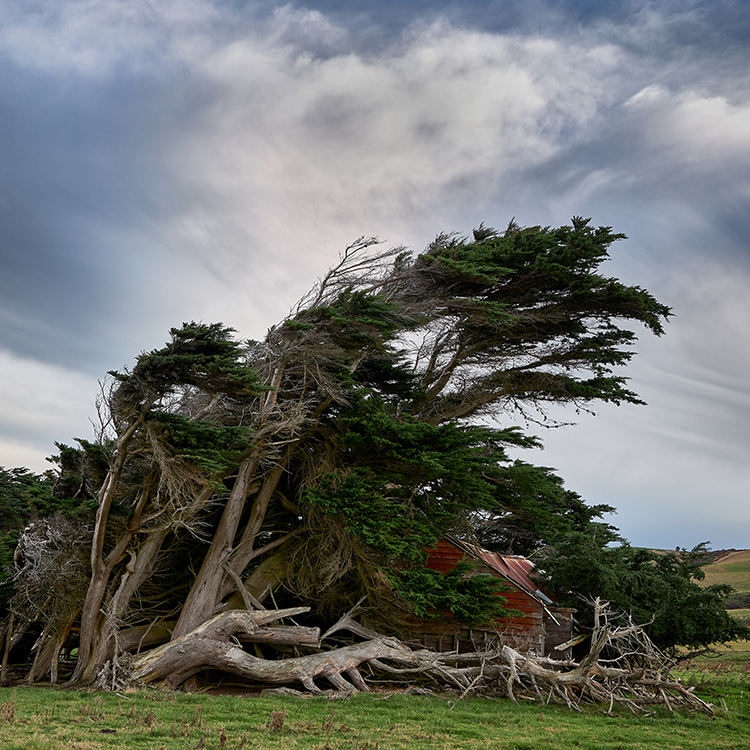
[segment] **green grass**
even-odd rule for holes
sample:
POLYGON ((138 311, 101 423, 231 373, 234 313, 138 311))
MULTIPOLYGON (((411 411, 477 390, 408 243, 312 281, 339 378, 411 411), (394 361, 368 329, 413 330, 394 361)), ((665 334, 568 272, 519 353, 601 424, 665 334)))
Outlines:
POLYGON ((163 750, 177 748, 229 748, 301 750, 521 750, 582 748, 593 750, 619 750, 645 748, 703 749, 708 747, 737 750, 750 747, 750 691, 729 686, 712 698, 725 701, 728 711, 720 710, 715 718, 695 713, 680 713, 674 716, 661 709, 653 716, 634 716, 625 709, 617 709, 608 717, 603 709, 592 708, 579 715, 559 707, 479 698, 462 701, 430 696, 355 695, 351 700, 333 702, 319 698, 248 697, 171 694, 149 691, 123 696, 27 687, 0 689, 0 746, 5 750, 90 750, 94 749, 163 750))
POLYGON ((714 646, 715 653, 707 654, 681 663, 676 672, 684 682, 694 685, 700 690, 704 690, 714 695, 726 688, 738 688, 750 694, 750 641, 738 641, 731 644, 714 646))
POLYGON ((730 553, 716 562, 702 568, 705 574, 705 579, 700 583, 705 586, 713 584, 728 584, 740 593, 750 592, 750 550, 743 550, 730 553))

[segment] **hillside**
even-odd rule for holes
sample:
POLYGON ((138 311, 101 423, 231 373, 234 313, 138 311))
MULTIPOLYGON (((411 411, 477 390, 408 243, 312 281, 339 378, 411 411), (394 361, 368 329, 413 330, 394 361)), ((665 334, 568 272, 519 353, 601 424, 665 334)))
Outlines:
POLYGON ((705 573, 705 578, 700 584, 705 586, 716 584, 727 584, 733 587, 736 591, 727 603, 729 609, 750 608, 750 550, 721 550, 713 553, 714 560, 702 568, 705 573))

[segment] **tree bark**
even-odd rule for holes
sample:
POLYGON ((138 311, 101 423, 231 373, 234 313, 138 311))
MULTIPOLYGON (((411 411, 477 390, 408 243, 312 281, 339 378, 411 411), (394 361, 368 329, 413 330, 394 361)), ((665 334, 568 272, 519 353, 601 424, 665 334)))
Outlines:
POLYGON ((122 575, 120 583, 109 604, 107 616, 101 617, 95 641, 96 647, 92 651, 88 664, 81 674, 81 678, 85 683, 94 678, 106 661, 112 657, 115 647, 124 650, 122 644, 115 645, 115 637, 121 624, 121 619, 127 609, 132 597, 139 587, 149 576, 169 530, 165 527, 151 532, 137 551, 129 550, 131 559, 122 575))
POLYGON ((62 629, 57 631, 51 631, 45 630, 40 637, 36 656, 28 675, 27 680, 31 683, 39 681, 49 674, 51 685, 56 684, 58 679, 58 668, 60 652, 65 643, 80 612, 78 609, 69 619, 62 629))
POLYGON ((224 564, 229 558, 247 497, 258 466, 258 449, 241 464, 233 487, 208 551, 184 604, 172 638, 176 639, 190 632, 208 619, 214 613, 225 575, 224 564))
MULTIPOLYGON (((240 576, 254 556, 254 546, 255 540, 263 525, 270 501, 277 487, 288 461, 288 453, 287 458, 273 469, 265 480, 253 504, 251 515, 246 525, 239 543, 232 552, 229 564, 233 572, 240 576)), ((231 591, 231 585, 228 581, 227 584, 218 596, 219 601, 231 591)))
POLYGON ((143 648, 150 649, 169 641, 176 625, 176 620, 153 622, 147 625, 141 625, 123 629, 119 631, 117 640, 119 648, 122 652, 134 652, 138 654, 143 648))
MULTIPOLYGON (((262 604, 269 594, 282 580, 287 566, 287 561, 284 554, 280 552, 264 559, 258 567, 243 582, 245 589, 249 592, 262 604)), ((244 605, 242 594, 238 591, 226 600, 225 609, 241 609, 244 605)), ((225 590, 228 594, 231 589, 225 586, 225 590)))
POLYGON ((200 670, 219 669, 251 680, 274 685, 301 683, 308 691, 318 694, 323 692, 315 683, 316 679, 326 678, 336 689, 350 692, 369 689, 356 670, 361 663, 375 659, 391 659, 416 663, 412 653, 396 641, 379 639, 316 654, 281 660, 266 660, 251 655, 229 641, 230 636, 244 630, 242 638, 257 642, 310 643, 316 629, 302 628, 260 628, 262 624, 287 616, 303 612, 307 608, 295 608, 290 610, 232 611, 215 617, 192 632, 136 659, 132 666, 132 677, 146 683, 162 682, 173 689, 200 670))
POLYGON ((144 420, 151 405, 150 403, 133 422, 118 440, 115 458, 100 492, 91 549, 91 577, 85 600, 82 609, 80 631, 79 656, 71 681, 75 682, 90 675, 89 662, 96 651, 97 641, 97 623, 112 569, 126 549, 135 532, 141 514, 157 475, 152 471, 143 488, 130 523, 124 536, 105 559, 103 553, 110 508, 114 499, 118 483, 126 461, 129 442, 144 420))

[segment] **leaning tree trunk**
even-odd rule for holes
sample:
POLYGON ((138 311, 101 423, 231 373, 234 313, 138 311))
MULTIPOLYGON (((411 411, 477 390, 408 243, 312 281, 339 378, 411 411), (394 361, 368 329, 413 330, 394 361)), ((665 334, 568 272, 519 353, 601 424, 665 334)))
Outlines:
MULTIPOLYGON (((262 527, 271 500, 285 469, 292 451, 291 444, 287 449, 284 457, 263 479, 241 537, 235 546, 242 516, 263 458, 263 452, 269 448, 261 442, 241 464, 208 551, 183 606, 173 638, 178 638, 190 632, 211 617, 219 603, 232 589, 231 579, 240 576, 251 560, 255 558, 254 542, 262 527)), ((274 405, 270 397, 263 410, 267 411, 274 405)), ((275 386, 280 374, 274 377, 275 386)))
POLYGON ((119 480, 125 465, 129 443, 144 420, 149 404, 119 438, 113 463, 100 490, 91 550, 91 578, 82 610, 80 629, 79 655, 72 681, 78 681, 85 675, 91 677, 89 666, 97 647, 97 625, 111 572, 125 551, 135 532, 140 515, 147 500, 156 477, 152 474, 143 489, 127 531, 112 551, 105 558, 104 548, 110 509, 115 498, 119 480))
POLYGON ((233 544, 249 492, 258 467, 257 448, 251 456, 245 459, 240 467, 228 500, 225 506, 211 544, 184 604, 172 639, 186 635, 203 623, 213 614, 226 572, 224 566, 233 550, 233 544))
POLYGON ((101 669, 106 661, 112 657, 114 651, 118 646, 118 629, 121 625, 121 619, 127 610, 131 599, 140 586, 152 572, 156 560, 170 529, 166 526, 150 533, 137 550, 129 549, 130 560, 122 574, 119 585, 108 604, 106 615, 100 615, 95 641, 96 647, 91 653, 89 661, 81 675, 82 682, 90 682, 101 669))

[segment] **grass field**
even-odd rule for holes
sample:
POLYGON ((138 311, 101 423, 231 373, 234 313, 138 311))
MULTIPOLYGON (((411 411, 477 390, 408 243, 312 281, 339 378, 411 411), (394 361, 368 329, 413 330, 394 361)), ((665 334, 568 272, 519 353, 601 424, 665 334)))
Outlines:
POLYGON ((697 686, 698 690, 719 691, 725 688, 731 686, 750 692, 750 641, 738 641, 727 645, 718 645, 714 647, 715 653, 707 654, 680 664, 676 672, 685 682, 697 686))
POLYGON ((750 550, 741 550, 739 551, 731 552, 716 562, 702 568, 706 576, 701 585, 722 584, 730 584, 738 593, 745 593, 750 592, 750 550))
POLYGON ((171 750, 175 748, 223 748, 321 750, 534 750, 539 748, 623 750, 640 748, 731 749, 749 748, 750 692, 729 687, 713 697, 725 703, 715 718, 698 714, 681 714, 673 716, 662 710, 651 716, 634 716, 627 710, 615 709, 611 717, 602 709, 590 709, 580 715, 557 706, 515 705, 509 701, 477 698, 462 701, 431 696, 384 696, 358 695, 347 701, 268 697, 211 696, 144 692, 125 696, 25 687, 0 689, 0 746, 5 750, 91 750, 102 748, 137 750, 171 750))
POLYGON ((678 750, 750 750, 750 641, 720 648, 718 655, 701 657, 680 664, 675 673, 716 708, 716 716, 682 711, 673 715, 661 706, 649 715, 635 715, 626 708, 616 706, 609 716, 606 707, 588 707, 580 714, 563 707, 526 702, 516 705, 506 699, 472 698, 461 701, 454 696, 356 695, 349 700, 331 701, 324 698, 271 697, 170 693, 152 690, 123 694, 100 693, 28 686, 0 689, 0 749, 5 750, 214 750, 492 750, 573 750, 637 750, 663 748, 678 750))

